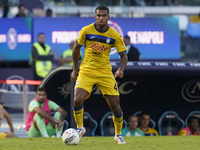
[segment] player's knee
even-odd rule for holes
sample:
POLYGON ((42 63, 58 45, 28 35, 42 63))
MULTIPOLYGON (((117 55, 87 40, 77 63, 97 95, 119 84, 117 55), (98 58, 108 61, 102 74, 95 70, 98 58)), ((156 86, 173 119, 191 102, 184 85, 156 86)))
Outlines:
POLYGON ((74 100, 74 107, 79 107, 83 104, 84 98, 77 96, 74 100))
POLYGON ((121 108, 120 107, 116 107, 112 110, 113 114, 118 115, 121 113, 121 108))

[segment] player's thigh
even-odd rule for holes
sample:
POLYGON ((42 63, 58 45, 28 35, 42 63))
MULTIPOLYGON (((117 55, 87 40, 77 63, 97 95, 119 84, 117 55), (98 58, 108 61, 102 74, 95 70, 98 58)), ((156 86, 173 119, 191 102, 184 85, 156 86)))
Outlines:
POLYGON ((97 84, 98 88, 100 89, 103 96, 108 95, 115 96, 119 96, 118 87, 117 83, 113 75, 112 74, 108 74, 108 76, 103 78, 99 78, 97 84))
POLYGON ((90 94, 94 84, 95 84, 95 78, 88 76, 84 74, 79 74, 79 75, 76 82, 75 87, 74 98, 75 100, 79 99, 80 100, 84 100, 88 98, 89 98, 90 94))
POLYGON ((28 133, 27 131, 28 137, 42 137, 41 133, 38 131, 36 129, 32 123, 31 128, 30 126, 28 133))

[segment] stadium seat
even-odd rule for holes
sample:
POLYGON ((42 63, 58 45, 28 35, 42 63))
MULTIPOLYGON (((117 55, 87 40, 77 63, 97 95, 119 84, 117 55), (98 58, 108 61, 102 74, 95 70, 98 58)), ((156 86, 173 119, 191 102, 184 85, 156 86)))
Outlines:
MULTIPOLYGON (((64 122, 63 133, 67 128, 68 130, 69 124, 65 119, 64 122)), ((52 117, 55 113, 55 111, 52 111, 51 114, 52 117)))
MULTIPOLYGON (((114 124, 113 121, 112 112, 110 111, 106 113, 103 117, 100 122, 100 131, 102 136, 114 136, 115 134, 114 124)), ((127 127, 127 123, 124 119, 123 121, 123 128, 126 127, 127 127)))
POLYGON ((158 122, 158 129, 159 135, 169 135, 169 133, 170 131, 172 135, 177 135, 178 131, 179 130, 184 127, 185 124, 183 120, 179 118, 178 114, 176 112, 172 111, 167 111, 163 113, 160 118, 158 122))
POLYGON ((96 121, 92 118, 90 114, 86 112, 84 112, 83 119, 83 123, 86 130, 86 134, 85 132, 84 136, 94 136, 95 135, 95 131, 96 131, 98 125, 96 121))
POLYGON ((194 111, 190 112, 190 113, 187 117, 185 121, 185 126, 188 126, 187 122, 189 117, 194 116, 198 118, 199 118, 199 129, 200 127, 200 111, 194 111))
POLYGON ((198 23, 188 23, 187 30, 187 35, 193 38, 200 38, 200 24, 198 23))
MULTIPOLYGON (((155 121, 154 121, 151 119, 150 119, 148 127, 153 128, 155 128, 156 124, 155 121)), ((137 111, 139 112, 135 112, 133 115, 137 116, 138 118, 139 116, 141 112, 142 111, 137 111)), ((139 123, 138 121, 138 125, 139 127, 139 123)))

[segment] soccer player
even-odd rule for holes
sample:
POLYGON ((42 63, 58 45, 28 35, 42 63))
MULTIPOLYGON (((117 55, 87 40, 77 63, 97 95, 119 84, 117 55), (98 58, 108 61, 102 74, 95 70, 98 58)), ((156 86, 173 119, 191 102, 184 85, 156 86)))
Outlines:
POLYGON ((95 16, 96 22, 82 28, 76 39, 76 42, 73 49, 73 71, 71 75, 72 81, 76 82, 74 96, 74 114, 75 120, 77 124, 77 130, 81 136, 86 132, 83 126, 83 104, 84 100, 90 96, 93 85, 96 84, 101 91, 109 106, 113 113, 113 120, 115 128, 115 134, 114 138, 118 144, 124 144, 126 143, 121 135, 121 131, 123 123, 123 113, 120 106, 119 100, 119 96, 118 87, 115 78, 117 77, 121 78, 125 75, 123 72, 127 64, 127 60, 126 47, 121 36, 117 31, 112 28, 108 26, 109 13, 109 9, 105 6, 98 6, 95 10, 95 16), (109 54, 112 47, 116 47, 117 51, 120 56, 120 65, 113 77, 109 54), (79 69, 79 74, 78 71, 78 65, 80 54, 80 49, 85 43, 85 52, 84 57, 79 69))
POLYGON ((192 116, 190 117, 189 117, 187 122, 188 124, 188 126, 178 131, 178 135, 186 136, 195 135, 200 135, 199 126, 199 120, 196 116, 192 116))
POLYGON ((47 95, 46 90, 45 88, 38 88, 36 92, 36 98, 35 98, 31 101, 29 105, 28 114, 26 120, 26 129, 29 137, 52 137, 56 135, 57 139, 58 138, 61 136, 63 127, 63 121, 67 115, 67 112, 59 106, 54 102, 50 100, 47 99, 47 95), (55 116, 51 116, 51 112, 52 110, 57 112, 53 115, 55 116))
POLYGON ((12 120, 8 112, 4 109, 2 105, 0 105, 0 127, 1 125, 3 117, 4 119, 5 117, 10 128, 10 132, 8 132, 0 133, 0 138, 13 138, 18 137, 14 134, 14 130, 12 120))
POLYGON ((147 112, 142 112, 139 116, 140 127, 139 125, 138 129, 139 129, 143 132, 145 136, 158 136, 159 135, 157 131, 155 129, 148 127, 150 119, 150 114, 147 112))
POLYGON ((134 136, 144 136, 144 134, 141 130, 137 129, 138 123, 138 117, 133 115, 131 115, 130 117, 129 115, 128 122, 128 127, 123 128, 122 131, 122 136, 129 136, 127 137, 134 136))

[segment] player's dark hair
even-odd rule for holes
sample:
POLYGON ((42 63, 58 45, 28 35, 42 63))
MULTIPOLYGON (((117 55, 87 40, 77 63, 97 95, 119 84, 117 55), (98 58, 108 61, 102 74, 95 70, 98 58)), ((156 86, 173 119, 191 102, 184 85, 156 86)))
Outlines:
POLYGON ((97 10, 107 10, 107 11, 109 15, 109 10, 107 6, 102 5, 98 6, 95 10, 95 14, 97 10))
POLYGON ((41 32, 39 32, 37 36, 38 37, 41 35, 45 35, 45 33, 41 32))
POLYGON ((21 4, 17 7, 20 9, 22 7, 27 7, 23 4, 21 4))
POLYGON ((191 122, 195 119, 199 120, 196 116, 192 116, 188 118, 187 123, 188 124, 193 123, 191 122))
POLYGON ((124 38, 125 38, 129 40, 130 40, 130 37, 127 35, 125 35, 124 38))
POLYGON ((46 89, 47 88, 42 87, 38 87, 36 91, 36 93, 39 91, 45 91, 47 94, 46 89))
POLYGON ((141 118, 145 115, 148 115, 150 118, 150 114, 149 113, 144 111, 145 112, 142 112, 139 116, 139 118, 141 118))

